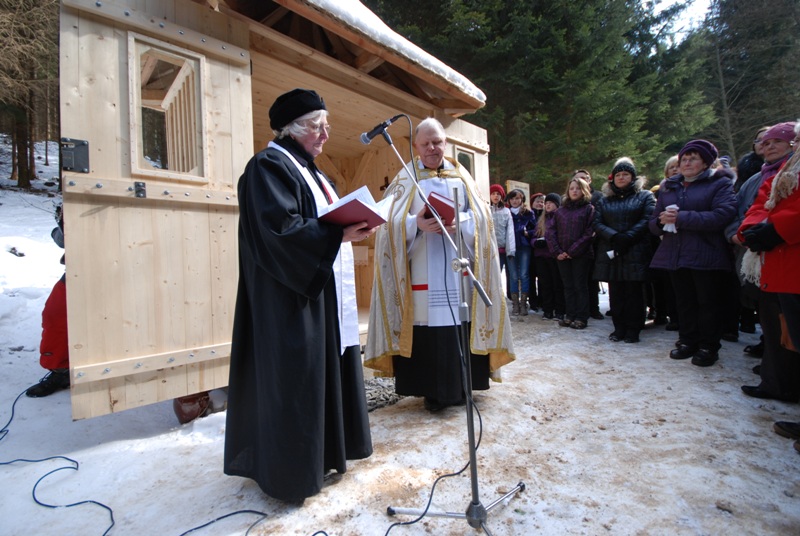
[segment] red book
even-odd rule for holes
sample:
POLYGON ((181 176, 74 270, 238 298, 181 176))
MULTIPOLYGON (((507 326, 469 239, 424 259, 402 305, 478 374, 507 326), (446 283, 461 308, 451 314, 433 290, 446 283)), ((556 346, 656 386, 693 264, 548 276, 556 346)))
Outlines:
MULTIPOLYGON (((454 201, 447 197, 441 195, 435 192, 431 192, 428 197, 428 201, 438 213, 443 223, 447 225, 451 224, 454 220, 455 216, 455 208, 454 201)), ((424 217, 429 218, 433 217, 429 207, 426 210, 424 217)))
MULTIPOLYGON (((376 204, 366 186, 362 187, 319 211, 319 219, 326 222, 343 226, 348 226, 359 222, 367 221, 369 229, 387 222, 383 213, 384 203, 376 204)), ((384 205, 388 208, 388 203, 384 205)))

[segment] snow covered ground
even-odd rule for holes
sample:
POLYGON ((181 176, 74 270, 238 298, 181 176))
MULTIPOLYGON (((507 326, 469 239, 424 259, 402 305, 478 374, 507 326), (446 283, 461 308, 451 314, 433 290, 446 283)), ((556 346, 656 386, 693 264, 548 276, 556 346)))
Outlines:
MULTIPOLYGON (((486 527, 495 535, 800 535, 800 455, 770 428, 775 420, 800 420, 800 406, 744 397, 739 386, 758 382, 750 370, 758 361, 742 354, 743 345, 757 342, 757 335, 743 335, 738 343, 725 343, 718 364, 705 370, 666 357, 677 335, 654 327, 643 331, 641 344, 609 343, 610 320, 592 321, 585 331, 566 329, 534 316, 513 325, 518 360, 504 369, 504 382, 475 395, 482 414, 483 435, 477 461, 481 502, 487 506, 522 480, 527 489, 490 511, 486 527)), ((329 485, 302 506, 289 506, 265 497, 253 482, 222 474, 224 412, 180 426, 168 402, 89 420, 72 422, 68 390, 43 399, 19 398, 0 448, 0 461, 66 456, 80 464, 77 471, 58 470, 37 484, 36 498, 54 506, 92 500, 113 510, 114 535, 179 535, 232 512, 250 509, 267 515, 248 533, 280 535, 384 535, 393 522, 412 518, 386 516, 387 506, 423 508, 436 477, 461 468, 468 460, 464 409, 454 407, 434 416, 423 410, 421 400, 409 398, 370 414, 375 453, 369 459, 350 463, 346 474, 332 478, 329 485)), ((0 426, 10 419, 15 398, 44 374, 38 363, 41 309, 53 284, 63 272, 60 249, 50 240, 56 198, 45 184, 55 167, 44 170, 33 194, 16 190, 9 180, 0 138, 0 426), (25 256, 10 254, 11 247, 25 256)), ((103 535, 111 523, 109 512, 96 503, 53 509, 35 504, 31 490, 46 473, 75 465, 60 457, 39 463, 20 461, 0 467, 0 533, 4 535, 103 535)), ((469 472, 439 483, 432 503, 437 509, 464 513, 471 500, 469 472)), ((393 535, 454 535, 479 533, 460 519, 426 518, 416 526, 391 528, 393 535)), ((201 535, 242 535, 262 516, 245 512, 191 533, 201 535)))

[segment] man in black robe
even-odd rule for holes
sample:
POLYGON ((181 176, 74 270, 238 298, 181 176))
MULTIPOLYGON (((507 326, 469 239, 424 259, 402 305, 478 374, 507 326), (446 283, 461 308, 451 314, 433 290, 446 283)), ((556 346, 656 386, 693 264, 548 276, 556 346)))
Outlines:
POLYGON ((352 271, 352 258, 344 255, 352 242, 364 239, 375 232, 360 224, 343 227, 318 221, 316 211, 336 197, 332 185, 313 163, 328 137, 327 111, 321 98, 313 91, 296 89, 278 97, 268 113, 276 139, 250 160, 238 184, 240 214, 239 231, 239 282, 233 329, 224 464, 225 473, 254 479, 265 493, 277 499, 296 503, 320 491, 326 471, 346 472, 346 459, 364 459, 372 452, 357 328, 354 296, 348 296, 346 274, 352 271), (354 312, 356 320, 354 341, 352 321, 354 312))

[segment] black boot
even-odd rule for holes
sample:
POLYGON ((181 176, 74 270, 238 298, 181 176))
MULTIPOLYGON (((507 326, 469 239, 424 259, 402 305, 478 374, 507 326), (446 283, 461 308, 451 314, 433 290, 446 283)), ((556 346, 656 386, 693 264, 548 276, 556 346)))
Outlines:
POLYGON ((60 390, 67 389, 70 387, 69 369, 56 369, 51 371, 46 375, 36 384, 26 390, 27 397, 46 397, 60 390))

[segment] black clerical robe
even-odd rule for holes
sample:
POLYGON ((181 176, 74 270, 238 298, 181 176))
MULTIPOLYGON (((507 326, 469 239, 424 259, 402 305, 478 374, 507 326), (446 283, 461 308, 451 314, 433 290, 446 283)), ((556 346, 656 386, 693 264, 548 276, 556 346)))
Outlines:
MULTIPOLYGON (((359 347, 351 347, 341 355, 333 265, 344 234, 341 227, 318 221, 314 196, 297 167, 280 151, 271 147, 252 157, 238 183, 240 212, 239 233, 239 282, 233 329, 224 462, 225 474, 250 477, 272 498, 297 502, 320 491, 326 470, 346 471, 346 459, 362 459, 372 453, 359 347)), ((302 166, 313 166, 307 154, 290 140, 279 140, 302 166)))

